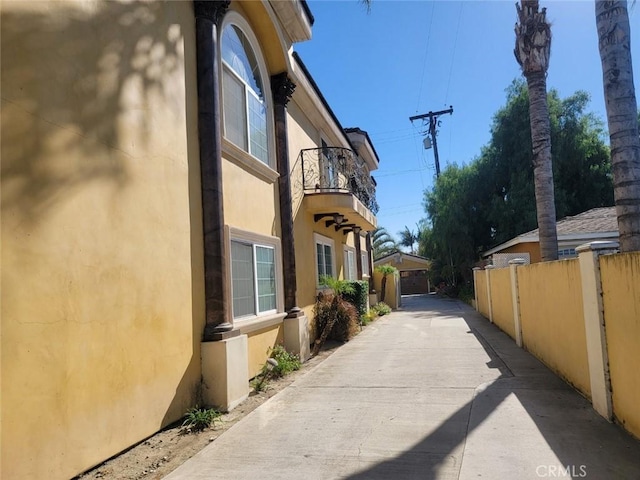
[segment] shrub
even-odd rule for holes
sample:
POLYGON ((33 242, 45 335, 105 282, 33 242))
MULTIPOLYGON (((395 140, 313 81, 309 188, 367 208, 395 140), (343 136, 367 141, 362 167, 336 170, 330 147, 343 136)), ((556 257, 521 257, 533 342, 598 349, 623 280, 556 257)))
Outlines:
POLYGON ((300 369, 301 363, 298 356, 289 352, 281 345, 277 345, 270 351, 270 357, 277 361, 277 365, 271 371, 272 377, 282 377, 292 372, 300 369))
MULTIPOLYGON (((349 340, 358 333, 359 329, 358 321, 359 317, 358 312, 354 306, 349 302, 338 298, 337 319, 328 337, 330 339, 345 342, 349 340)), ((334 294, 325 294, 320 297, 316 303, 314 310, 316 332, 322 332, 329 321, 334 294)))
POLYGON ((182 425, 183 428, 188 431, 200 431, 210 427, 211 425, 215 425, 215 421, 221 421, 219 416, 223 415, 218 411, 212 408, 207 409, 196 406, 188 410, 185 415, 185 419, 182 425))
POLYGON ((378 316, 382 316, 391 313, 391 309, 387 304, 383 302, 378 303, 372 307, 372 309, 378 316))
POLYGON ((361 323, 364 327, 370 323, 376 319, 378 315, 377 315, 373 309, 369 309, 362 317, 361 315, 361 323))
POLYGON ((350 282, 353 288, 353 293, 344 293, 342 297, 356 307, 361 318, 367 313, 367 304, 369 288, 369 283, 366 281, 354 281, 350 282))

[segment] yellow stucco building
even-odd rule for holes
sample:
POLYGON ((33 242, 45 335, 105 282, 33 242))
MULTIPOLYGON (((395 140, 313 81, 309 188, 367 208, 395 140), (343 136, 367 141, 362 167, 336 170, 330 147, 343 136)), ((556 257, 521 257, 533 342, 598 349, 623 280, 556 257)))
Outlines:
POLYGON ((200 403, 231 409, 249 395, 249 382, 266 360, 268 349, 279 343, 306 358, 313 333, 312 310, 322 274, 351 279, 369 279, 371 259, 368 233, 376 227, 375 183, 370 173, 380 162, 366 131, 341 126, 292 45, 311 38, 313 17, 304 1, 231 1, 191 2, 70 0, 51 2, 2 1, 1 8, 2 341, 2 459, 0 476, 4 479, 40 478, 59 479, 75 476, 179 419, 188 408, 200 403))

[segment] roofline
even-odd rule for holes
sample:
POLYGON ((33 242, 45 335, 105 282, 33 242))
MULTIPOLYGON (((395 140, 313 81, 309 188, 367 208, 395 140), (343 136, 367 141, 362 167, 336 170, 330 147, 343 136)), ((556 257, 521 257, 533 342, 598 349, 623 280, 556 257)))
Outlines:
POLYGON ((415 259, 415 260, 431 264, 431 260, 421 256, 404 252, 402 252, 398 250, 392 253, 390 253, 376 260, 374 260, 374 264, 375 264, 384 260, 390 257, 393 257, 399 254, 415 259))
POLYGON ((346 133, 344 128, 331 108, 311 74, 302 60, 299 54, 295 51, 293 51, 292 56, 307 78, 310 84, 326 109, 332 119, 342 134, 352 151, 356 152, 357 151, 346 133))
POLYGON ((373 143, 370 138, 368 132, 359 128, 355 127, 350 127, 352 128, 347 128, 343 130, 347 133, 353 132, 364 133, 365 136, 378 162, 378 164, 380 163, 380 159, 378 154, 373 143))
POLYGON ((303 10, 308 19, 311 26, 313 26, 314 25, 315 19, 313 15, 309 6, 308 5, 306 0, 300 0, 303 10))
MULTIPOLYGON (((609 231, 607 232, 600 232, 577 234, 570 234, 558 235, 557 239, 558 242, 592 240, 603 238, 619 237, 619 231, 609 231)), ((531 236, 521 235, 482 253, 483 258, 499 251, 521 243, 528 243, 539 242, 539 235, 529 235, 531 236)))

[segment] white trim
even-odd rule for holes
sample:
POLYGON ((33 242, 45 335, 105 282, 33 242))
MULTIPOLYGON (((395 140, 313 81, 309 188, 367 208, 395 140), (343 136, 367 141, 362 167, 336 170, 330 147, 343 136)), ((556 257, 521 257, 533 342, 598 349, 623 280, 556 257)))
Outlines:
POLYGON ((238 323, 238 328, 241 334, 247 334, 273 326, 282 323, 287 314, 286 312, 282 313, 277 313, 253 318, 249 320, 244 320, 238 323))
MULTIPOLYGON (((231 241, 235 241, 253 244, 255 252, 255 246, 262 246, 274 248, 275 279, 276 281, 276 309, 254 315, 237 318, 233 318, 232 266, 230 257, 227 263, 227 281, 229 286, 230 300, 227 304, 227 315, 233 324, 235 328, 243 328, 263 321, 267 321, 272 316, 284 312, 284 291, 282 267, 282 259, 281 242, 280 238, 271 236, 264 235, 225 225, 225 242, 230 253, 231 249, 231 241)), ((256 289, 256 296, 259 294, 256 289)))
POLYGON ((343 244, 343 279, 345 280, 354 281, 358 280, 357 275, 357 266, 356 251, 353 247, 343 244), (349 262, 349 253, 353 253, 353 270, 355 271, 351 272, 351 265, 349 262), (348 270, 349 275, 346 274, 348 270))
MULTIPOLYGON (((257 61, 263 89, 264 103, 266 111, 267 131, 268 165, 266 164, 250 153, 235 145, 224 136, 224 101, 220 102, 220 112, 222 120, 222 132, 223 144, 227 143, 231 144, 241 151, 246 154, 246 158, 242 159, 241 163, 246 166, 254 162, 259 163, 274 171, 276 165, 275 148, 275 127, 273 115, 273 101, 271 93, 270 77, 269 73, 260 44, 249 23, 236 11, 230 9, 225 16, 218 32, 218 56, 222 60, 222 36, 225 28, 230 25, 234 25, 239 28, 248 40, 257 61)), ((221 67, 219 70, 219 76, 220 94, 224 96, 223 77, 223 71, 225 67, 225 62, 221 62, 221 67)), ((248 143, 247 147, 249 151, 251 147, 251 139, 247 138, 248 143)), ((255 170, 260 171, 259 166, 255 166, 255 170)), ((230 71, 237 75, 233 69, 229 68, 230 71)), ((247 122, 249 122, 249 113, 247 113, 247 122)), ((248 102, 245 106, 248 112, 248 102)), ((246 128, 249 129, 249 123, 246 128)))

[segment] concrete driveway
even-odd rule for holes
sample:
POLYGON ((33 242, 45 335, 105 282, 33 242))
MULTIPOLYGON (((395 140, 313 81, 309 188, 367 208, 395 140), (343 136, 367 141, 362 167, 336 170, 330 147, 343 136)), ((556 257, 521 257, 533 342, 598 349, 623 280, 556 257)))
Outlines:
POLYGON ((165 478, 172 480, 223 479, 393 479, 532 479, 545 478, 640 479, 640 443, 596 414, 591 404, 472 309, 460 302, 428 296, 404 296, 402 309, 380 319, 314 369, 240 421, 210 445, 165 478))

